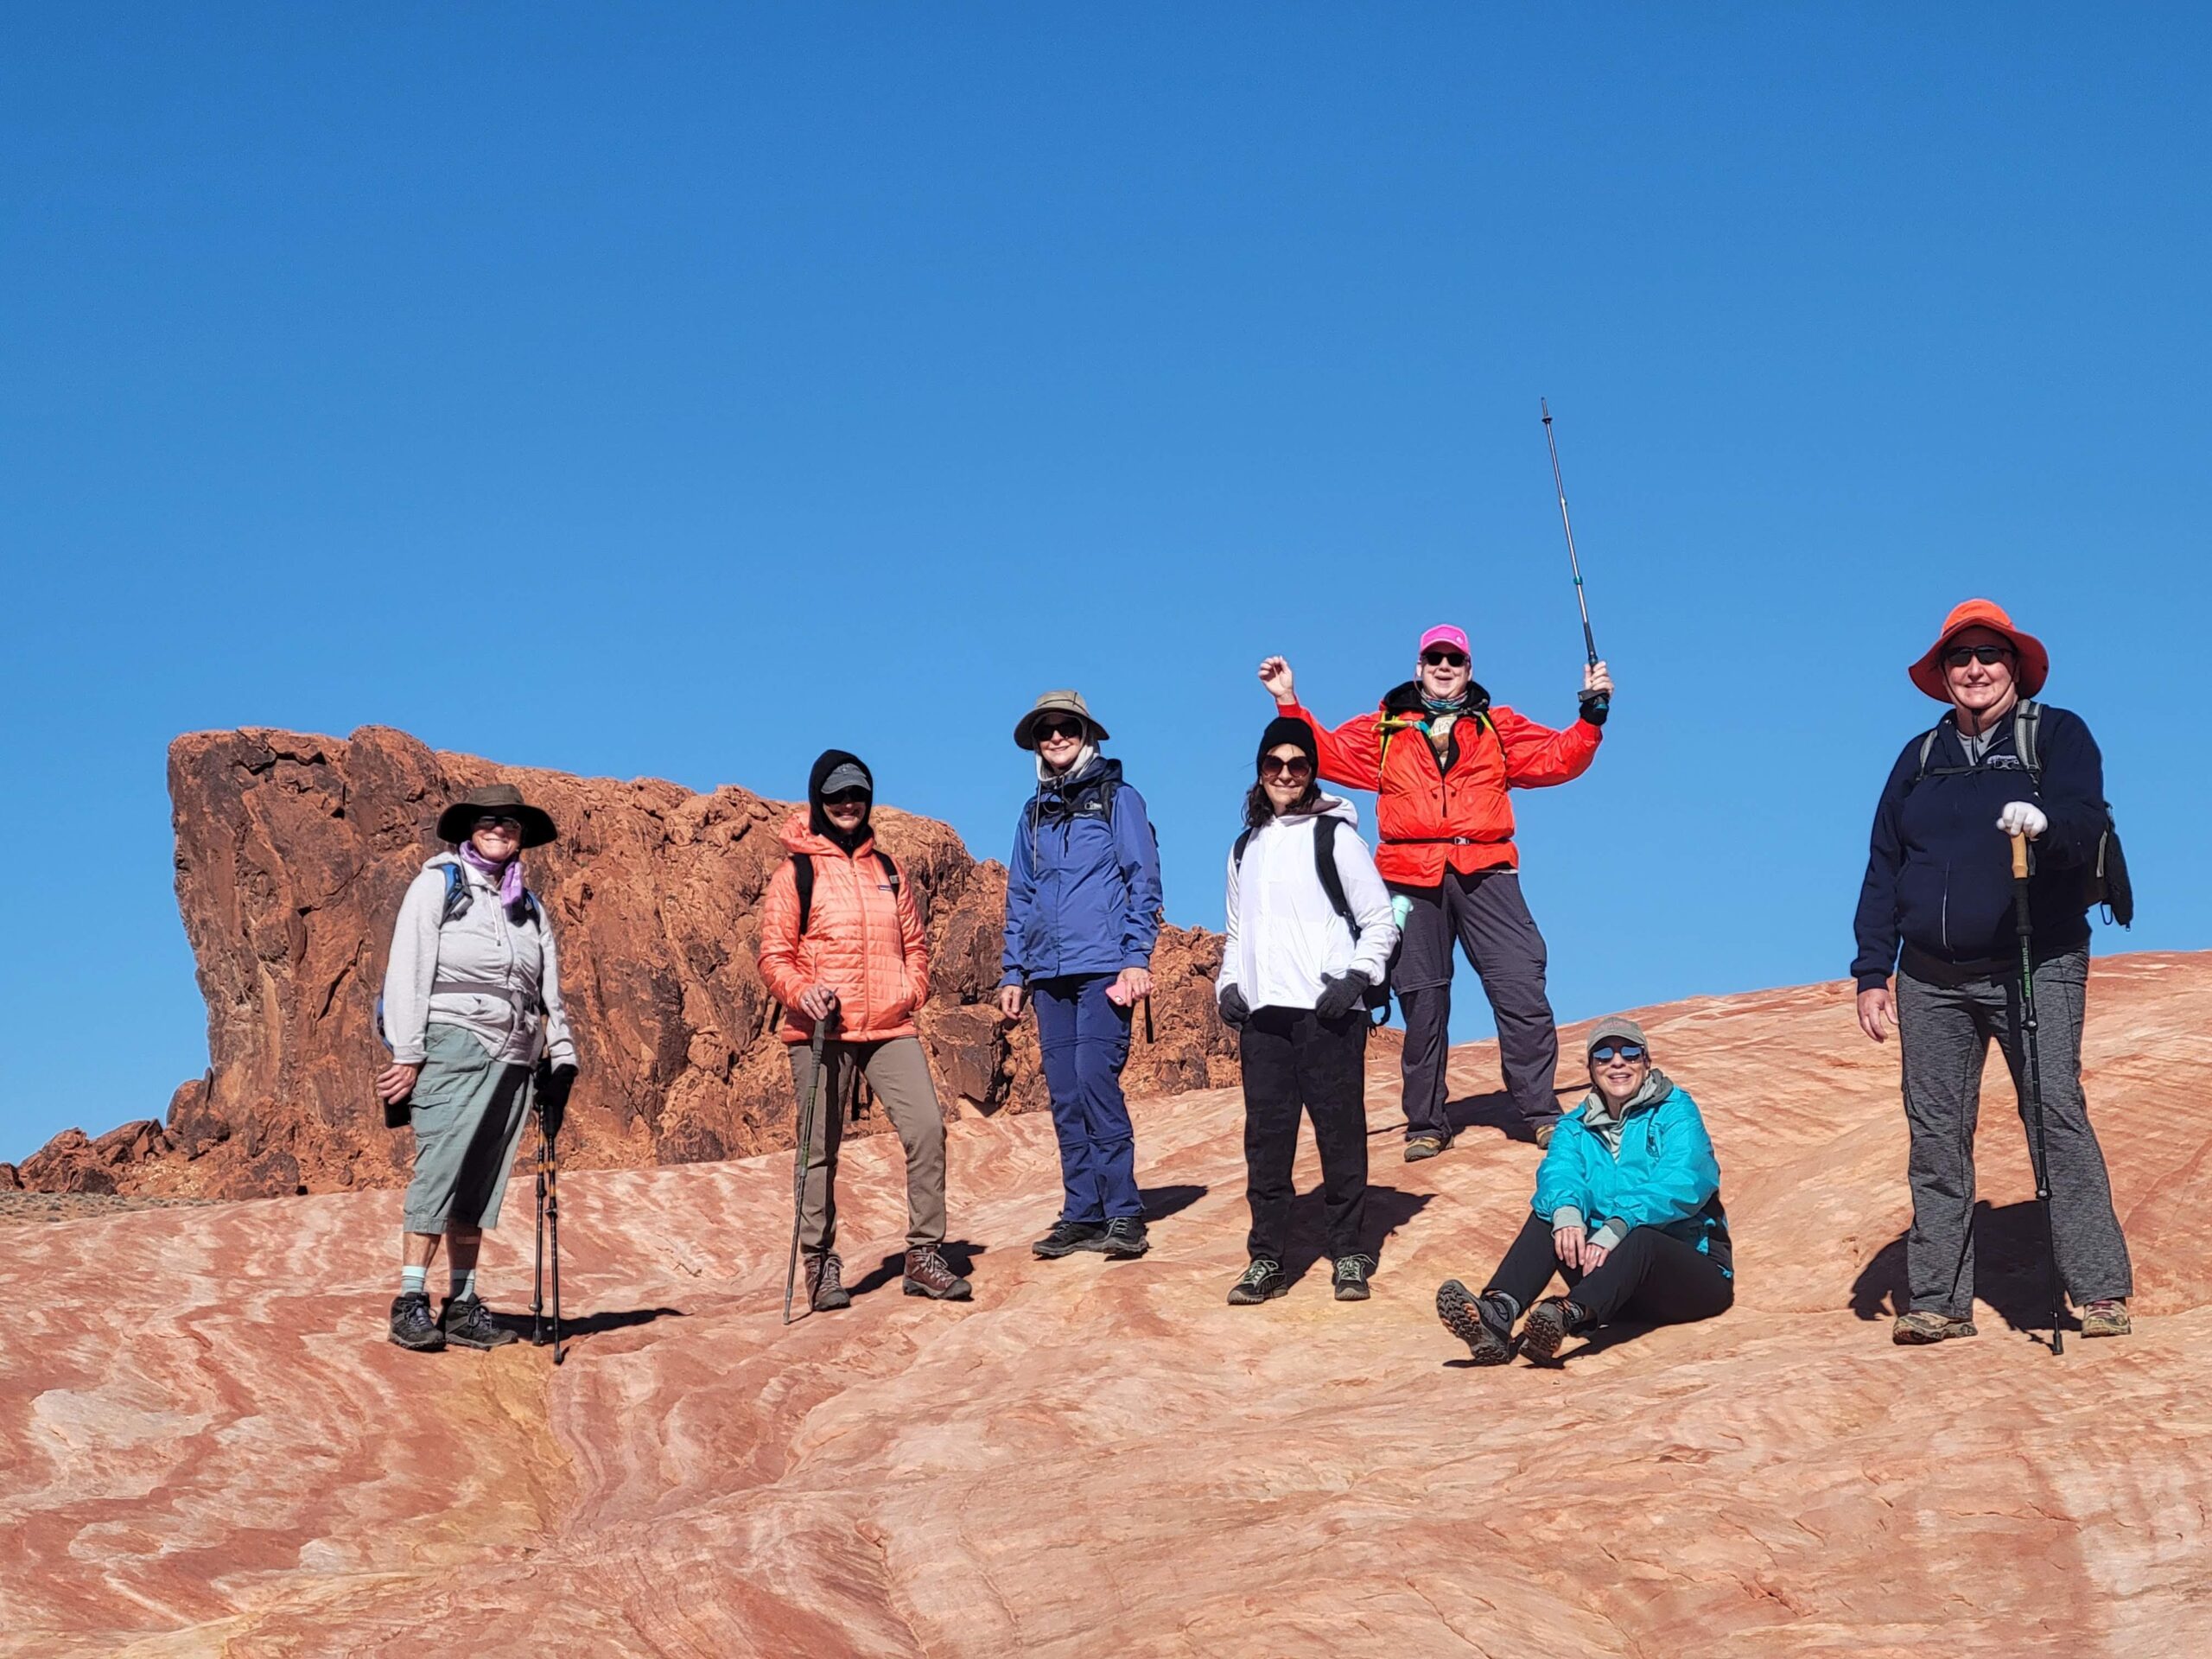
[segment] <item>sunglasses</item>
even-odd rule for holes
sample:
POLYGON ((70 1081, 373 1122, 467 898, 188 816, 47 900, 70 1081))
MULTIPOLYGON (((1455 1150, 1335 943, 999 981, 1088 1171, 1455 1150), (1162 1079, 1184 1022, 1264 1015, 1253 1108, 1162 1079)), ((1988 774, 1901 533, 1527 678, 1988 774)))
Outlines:
POLYGON ((1447 648, 1433 648, 1421 652, 1421 661, 1425 665, 1459 667, 1467 664, 1468 658, 1465 652, 1447 648))
POLYGON ((522 825, 518 818, 505 816, 486 815, 479 817, 474 826, 474 830, 497 830, 519 836, 522 830, 522 825))
POLYGON ((1590 1050, 1590 1059, 1600 1063, 1611 1062, 1616 1056, 1631 1062, 1643 1059, 1646 1051, 1642 1045, 1603 1043, 1590 1050))
POLYGON ((1285 759, 1268 754, 1260 760, 1260 774, 1264 779, 1281 778, 1287 781, 1310 778, 1313 772, 1312 765, 1303 755, 1285 759))
POLYGON ((871 798, 867 791, 857 789, 847 789, 823 797, 824 806, 866 805, 871 798))
POLYGON ((1080 723, 1061 721, 1040 721, 1035 729, 1039 741, 1073 740, 1081 738, 1084 728, 1080 723))
POLYGON ((1989 666, 2016 655, 2009 645, 1985 644, 1978 645, 1954 647, 1945 652, 1942 660, 1948 668, 1960 668, 1973 661, 1989 666))

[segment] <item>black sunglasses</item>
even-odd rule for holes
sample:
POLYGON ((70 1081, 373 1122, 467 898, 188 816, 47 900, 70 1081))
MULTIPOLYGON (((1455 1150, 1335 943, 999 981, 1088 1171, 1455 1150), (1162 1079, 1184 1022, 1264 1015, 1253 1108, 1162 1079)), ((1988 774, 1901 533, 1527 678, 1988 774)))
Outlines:
POLYGON ((1302 755, 1285 759, 1270 754, 1262 757, 1260 763, 1260 774, 1264 779, 1281 778, 1294 779, 1311 777, 1313 770, 1311 763, 1302 755))
POLYGON ((1985 665, 1991 665, 2015 655, 2011 646, 2002 645, 1986 644, 1978 645, 1953 647, 1944 653, 1943 663, 1951 668, 1963 667, 1970 661, 1976 661, 1985 665))
POLYGON ((1432 648, 1422 652, 1421 660, 1425 665, 1458 667, 1465 665, 1468 660, 1465 654, 1456 650, 1443 648, 1432 648))
POLYGON ((1600 1063, 1609 1062, 1617 1056, 1630 1062, 1643 1058, 1646 1052, 1643 1045, 1605 1043, 1593 1047, 1590 1052, 1590 1059, 1600 1063))
POLYGON ((871 798, 868 791, 856 788, 849 788, 823 796, 823 799, 825 806, 860 804, 866 805, 871 798))
POLYGON ((1035 729, 1039 741, 1081 738, 1085 728, 1078 722, 1062 721, 1039 721, 1035 729))
POLYGON ((473 827, 474 830, 501 830, 518 836, 522 830, 521 822, 517 818, 510 816, 486 815, 478 818, 473 827))

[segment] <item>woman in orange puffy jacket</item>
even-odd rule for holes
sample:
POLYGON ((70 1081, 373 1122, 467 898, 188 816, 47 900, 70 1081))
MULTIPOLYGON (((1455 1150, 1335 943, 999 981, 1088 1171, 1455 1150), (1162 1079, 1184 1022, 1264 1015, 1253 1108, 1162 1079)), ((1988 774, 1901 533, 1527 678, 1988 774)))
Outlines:
POLYGON ((817 1022, 834 1019, 824 1047, 799 1217, 809 1306, 820 1311, 849 1306, 836 1245, 835 1179, 843 1116, 839 1106, 861 1074, 884 1106, 906 1151, 909 1218, 904 1284, 906 1294, 965 1301, 971 1289, 940 1254, 945 1234, 945 1136, 943 1117, 912 1016, 929 993, 926 944, 914 900, 894 860, 877 849, 870 827, 873 776, 857 756, 831 749, 818 758, 810 775, 807 807, 792 812, 781 835, 791 856, 772 878, 763 903, 759 965, 767 988, 785 1010, 784 1033, 799 1100, 817 1085, 810 1044, 817 1022))

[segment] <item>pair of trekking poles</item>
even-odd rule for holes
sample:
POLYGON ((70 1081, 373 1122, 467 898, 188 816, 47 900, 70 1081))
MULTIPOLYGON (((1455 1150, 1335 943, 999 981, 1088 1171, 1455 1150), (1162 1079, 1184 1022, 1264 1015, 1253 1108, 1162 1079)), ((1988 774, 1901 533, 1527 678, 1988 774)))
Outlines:
MULTIPOLYGON (((558 1367, 565 1359, 565 1347, 562 1338, 558 1233, 557 1162, 554 1132, 548 1127, 547 1090, 565 1085, 553 1082, 550 1072, 538 1078, 538 1140, 535 1169, 536 1236, 531 1311, 532 1344, 537 1346, 551 1345, 553 1363, 558 1367), (551 1300, 550 1330, 545 1315, 545 1295, 550 1242, 551 1300)), ((558 1105, 565 1109, 565 1091, 558 1105)))

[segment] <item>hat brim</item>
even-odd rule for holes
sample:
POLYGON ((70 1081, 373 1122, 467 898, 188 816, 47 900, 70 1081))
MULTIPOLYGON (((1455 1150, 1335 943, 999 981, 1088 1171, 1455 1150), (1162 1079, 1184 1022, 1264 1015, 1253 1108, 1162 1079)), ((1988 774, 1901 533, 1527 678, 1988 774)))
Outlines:
POLYGON ((543 810, 526 804, 493 807, 461 803, 447 808, 437 821, 436 834, 439 840, 455 845, 468 839, 479 817, 488 816, 512 817, 522 824, 522 847, 525 849, 549 844, 557 840, 558 832, 553 820, 543 810))
POLYGON ((2019 696, 2032 697, 2039 692, 2047 680, 2050 666, 2048 652, 2038 639, 2020 630, 1991 620, 1976 618, 1961 622, 1944 633, 1907 671, 1913 683, 1932 699, 1948 704, 1951 702, 1946 671, 1940 659, 1952 639, 1973 627, 1980 627, 2005 637, 2013 646, 2017 661, 2016 677, 2019 696))
POLYGON ((1014 735, 1017 747, 1026 751, 1034 751, 1037 746, 1034 728, 1045 719, 1054 717, 1072 717, 1084 722, 1090 741, 1096 742, 1109 740, 1110 734, 1096 719, 1073 709, 1049 707, 1031 710, 1017 722, 1014 735))

